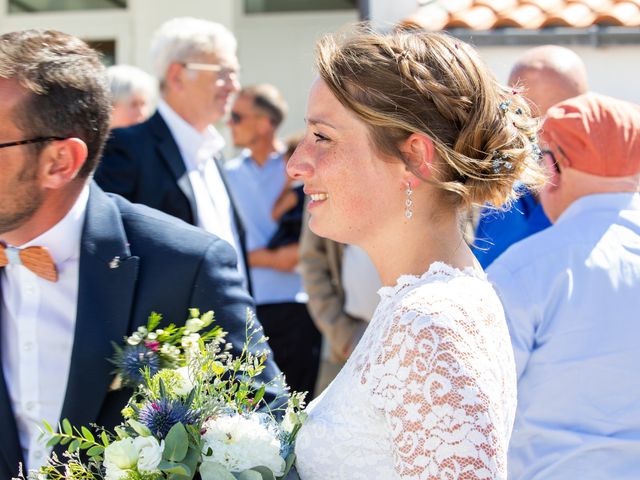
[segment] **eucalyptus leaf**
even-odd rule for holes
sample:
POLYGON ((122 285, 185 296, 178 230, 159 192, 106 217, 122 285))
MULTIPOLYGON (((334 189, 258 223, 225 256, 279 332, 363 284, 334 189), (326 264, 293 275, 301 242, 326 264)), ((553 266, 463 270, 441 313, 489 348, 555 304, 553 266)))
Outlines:
POLYGON ((92 433, 87 427, 83 426, 81 428, 82 435, 84 439, 95 443, 95 439, 93 434, 92 433))
POLYGON ((92 447, 87 450, 87 455, 90 457, 94 457, 100 455, 104 452, 104 448, 101 446, 97 445, 92 447))
POLYGON ((239 480, 266 480, 261 473, 251 469, 249 469, 237 474, 235 474, 236 479, 239 480))
POLYGON ((174 462, 182 462, 187 453, 189 443, 188 442, 188 436, 185 427, 180 423, 176 423, 169 431, 165 439, 165 445, 162 457, 166 460, 174 462))
POLYGON ((62 428, 65 434, 70 435, 72 435, 73 434, 72 427, 68 419, 64 418, 62 422, 62 428))
POLYGON ((133 419, 128 419, 127 422, 135 432, 139 435, 143 437, 147 437, 152 435, 152 433, 149 428, 144 425, 141 423, 133 419))
POLYGON ((223 465, 217 462, 212 462, 206 461, 201 464, 199 471, 202 480, 236 480, 236 478, 230 473, 227 470, 223 465))
POLYGON ((272 471, 268 468, 264 466, 258 466, 253 468, 250 470, 257 472, 260 476, 261 474, 261 480, 275 480, 275 477, 272 471))
POLYGON ((185 476, 191 479, 191 472, 189 468, 185 465, 180 463, 171 462, 163 460, 158 464, 158 469, 165 473, 175 474, 179 476, 185 476))

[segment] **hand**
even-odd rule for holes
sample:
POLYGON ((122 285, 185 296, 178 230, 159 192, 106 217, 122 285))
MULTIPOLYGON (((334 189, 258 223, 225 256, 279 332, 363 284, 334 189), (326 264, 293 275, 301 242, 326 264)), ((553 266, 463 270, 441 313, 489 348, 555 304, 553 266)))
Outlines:
POLYGON ((257 267, 270 268, 285 272, 292 272, 297 265, 299 257, 298 252, 298 244, 295 243, 272 250, 266 249, 259 249, 249 252, 248 261, 250 267, 257 267))
POLYGON ((284 190, 276 201, 272 210, 272 218, 277 222, 282 216, 282 215, 296 206, 298 202, 298 196, 295 191, 288 189, 284 190))

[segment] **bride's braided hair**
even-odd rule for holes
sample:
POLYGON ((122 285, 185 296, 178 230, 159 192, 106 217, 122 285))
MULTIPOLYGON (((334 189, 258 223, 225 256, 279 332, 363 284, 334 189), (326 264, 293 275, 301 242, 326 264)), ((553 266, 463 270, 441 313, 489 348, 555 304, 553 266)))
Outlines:
POLYGON ((426 32, 401 32, 380 34, 361 28, 356 34, 341 41, 330 35, 318 42, 316 64, 321 77, 341 103, 368 125, 372 141, 380 153, 402 159, 417 176, 417 167, 403 158, 398 145, 411 134, 420 131, 432 139, 440 160, 432 163, 428 180, 441 188, 457 204, 466 206, 488 202, 500 207, 514 197, 513 184, 517 180, 535 189, 545 180, 539 165, 539 149, 536 143, 537 122, 532 118, 525 100, 509 89, 500 85, 470 46, 445 34, 426 32))

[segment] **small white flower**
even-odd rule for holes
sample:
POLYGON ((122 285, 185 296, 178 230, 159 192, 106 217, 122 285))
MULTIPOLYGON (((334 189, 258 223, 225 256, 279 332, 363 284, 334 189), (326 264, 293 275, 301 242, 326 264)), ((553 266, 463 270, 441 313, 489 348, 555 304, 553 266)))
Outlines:
POLYGON ((134 440, 134 444, 139 453, 139 456, 137 464, 138 471, 141 473, 155 473, 159 471, 158 466, 162 459, 162 455, 164 448, 164 440, 160 444, 155 437, 150 436, 146 437, 138 437, 134 440))
POLYGON ((281 445, 276 433, 260 423, 259 418, 254 415, 250 416, 234 415, 232 416, 223 416, 207 420, 204 425, 205 432, 202 437, 203 441, 203 462, 216 462, 222 464, 228 471, 237 473, 259 466, 264 466, 270 469, 276 477, 284 474, 285 462, 280 455, 281 445))
POLYGON ((194 385, 190 377, 189 370, 187 366, 181 367, 175 370, 178 375, 179 380, 176 384, 173 389, 174 393, 180 396, 185 396, 189 394, 192 389, 193 389, 194 385))

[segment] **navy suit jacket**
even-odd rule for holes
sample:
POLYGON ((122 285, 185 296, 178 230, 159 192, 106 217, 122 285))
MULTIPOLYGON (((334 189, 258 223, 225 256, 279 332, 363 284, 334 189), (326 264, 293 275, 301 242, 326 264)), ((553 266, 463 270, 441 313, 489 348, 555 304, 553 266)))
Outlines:
MULTIPOLYGON (((254 307, 252 299, 243 287, 241 277, 237 270, 235 253, 227 242, 165 214, 141 205, 135 205, 116 195, 106 194, 92 183, 81 243, 76 324, 68 383, 60 419, 68 418, 77 427, 94 423, 110 428, 121 422, 121 411, 132 392, 127 389, 108 391, 113 379, 113 366, 106 360, 113 355, 112 341, 119 344, 140 325, 145 325, 151 311, 161 313, 166 323, 183 324, 188 315, 188 308, 195 307, 203 311, 214 310, 217 325, 228 331, 227 340, 235 346, 232 351, 238 354, 244 343, 246 310, 254 307), (113 268, 116 256, 119 260, 118 268, 113 268)), ((18 463, 23 461, 16 426, 4 377, 0 371, 0 480, 17 476, 18 463)), ((262 376, 265 381, 273 378, 280 372, 271 358, 262 376)), ((267 402, 282 394, 276 386, 268 390, 267 402)))
MULTIPOLYGON (((94 177, 99 186, 105 191, 116 193, 135 203, 140 203, 157 209, 195 225, 197 221, 197 207, 195 195, 187 173, 184 161, 171 132, 158 111, 149 120, 131 127, 113 130, 105 148, 103 156, 94 177)), ((245 232, 231 195, 228 195, 232 206, 234 221, 239 235, 245 266, 248 265, 245 246, 245 232)), ((220 166, 221 156, 214 161, 218 162, 220 174, 226 185, 224 169, 220 166)), ((246 272, 246 280, 250 283, 250 274, 246 272)))

